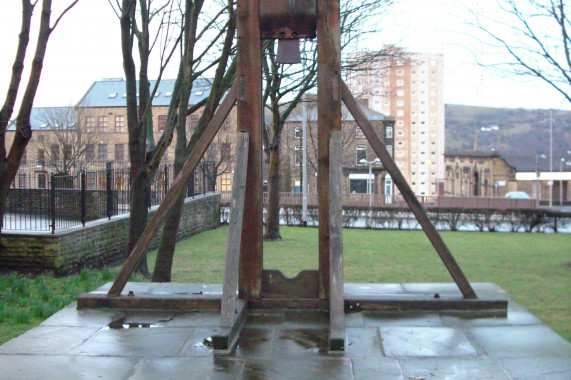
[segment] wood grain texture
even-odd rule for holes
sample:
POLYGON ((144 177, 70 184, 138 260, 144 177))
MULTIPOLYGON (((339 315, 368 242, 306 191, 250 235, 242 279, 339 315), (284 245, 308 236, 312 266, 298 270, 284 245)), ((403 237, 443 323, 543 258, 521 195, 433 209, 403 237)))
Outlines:
POLYGON ((339 85, 341 72, 340 51, 339 0, 317 0, 317 38, 318 60, 318 167, 317 189, 319 198, 319 246, 320 298, 327 299, 329 295, 329 169, 329 149, 330 131, 335 130, 341 130, 341 94, 339 85))
POLYGON ((248 172, 246 182, 246 188, 244 218, 241 243, 239 273, 239 293, 241 298, 259 298, 261 291, 261 277, 263 261, 263 226, 262 191, 262 139, 261 66, 260 13, 260 0, 237 0, 237 32, 238 36, 237 51, 237 79, 239 83, 239 90, 237 113, 238 130, 249 133, 248 172))
POLYGON ((375 152, 380 159, 383 165, 389 174, 421 226, 465 298, 477 298, 473 289, 444 242, 429 218, 399 169, 361 110, 346 84, 342 82, 342 94, 344 102, 375 152))
POLYGON ((242 230, 247 169, 248 149, 248 134, 244 132, 240 132, 237 139, 236 158, 232 188, 232 196, 230 208, 230 216, 227 239, 227 244, 221 310, 221 314, 220 327, 229 327, 234 324, 235 310, 237 296, 240 249, 240 243, 242 236, 242 230))
POLYGON ((291 278, 286 277, 280 270, 263 270, 262 283, 262 297, 267 298, 291 298, 295 297, 302 298, 318 298, 319 294, 318 289, 319 274, 317 270, 304 270, 298 273, 295 277, 291 278))
POLYGON ((342 155, 343 151, 342 142, 343 131, 338 130, 331 131, 330 152, 330 171, 329 184, 330 192, 329 211, 330 247, 330 270, 329 287, 330 315, 329 338, 329 350, 344 350, 345 334, 344 299, 343 254, 342 223, 342 155))

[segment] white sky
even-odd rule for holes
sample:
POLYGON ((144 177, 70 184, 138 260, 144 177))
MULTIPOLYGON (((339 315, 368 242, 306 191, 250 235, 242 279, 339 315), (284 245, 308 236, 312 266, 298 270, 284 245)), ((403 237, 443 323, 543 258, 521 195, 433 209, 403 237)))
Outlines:
MULTIPOLYGON (((444 103, 499 107, 550 108, 571 108, 558 93, 540 81, 527 78, 503 77, 489 69, 476 65, 476 57, 482 61, 489 53, 489 48, 470 35, 475 31, 466 24, 467 14, 457 0, 397 0, 389 14, 379 21, 383 26, 383 33, 371 40, 379 47, 387 43, 395 43, 412 52, 442 53, 444 57, 444 103)), ((70 105, 77 102, 93 82, 104 78, 124 76, 121 56, 118 20, 106 0, 80 0, 77 6, 66 15, 51 37, 49 42, 41 80, 34 106, 70 105)), ((0 96, 4 99, 10 77, 20 26, 21 10, 20 2, 15 0, 4 0, 0 20, 0 46, 3 56, 0 60, 0 96)), ((473 0, 477 10, 488 15, 492 13, 494 0, 473 0)), ((28 59, 33 56, 33 42, 36 38, 39 10, 39 4, 35 14, 36 27, 32 30, 28 59)), ((54 10, 52 15, 56 15, 70 0, 54 0, 54 10)), ((164 74, 164 78, 174 78, 177 72, 175 67, 164 74)), ((359 47, 374 49, 373 42, 361 41, 359 47)), ((28 78, 25 71, 23 79, 28 78)), ((21 87, 20 94, 25 90, 21 87)))

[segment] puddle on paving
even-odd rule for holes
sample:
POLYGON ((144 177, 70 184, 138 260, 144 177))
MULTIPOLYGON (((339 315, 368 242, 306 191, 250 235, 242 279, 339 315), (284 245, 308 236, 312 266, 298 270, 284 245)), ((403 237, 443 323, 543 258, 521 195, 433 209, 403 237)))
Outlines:
POLYGON ((213 346, 212 337, 207 337, 200 342, 194 345, 194 348, 204 349, 208 350, 213 349, 213 346))
POLYGON ((155 323, 147 323, 131 322, 125 323, 125 316, 120 318, 113 321, 107 326, 103 327, 100 331, 111 330, 132 329, 147 328, 151 328, 164 327, 163 325, 155 323))

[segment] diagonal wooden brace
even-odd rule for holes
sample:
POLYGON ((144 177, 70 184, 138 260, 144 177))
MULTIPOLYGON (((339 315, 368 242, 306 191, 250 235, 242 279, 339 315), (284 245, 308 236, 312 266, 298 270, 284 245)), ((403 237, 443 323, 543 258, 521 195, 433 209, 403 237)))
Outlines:
POLYGON ((465 298, 471 299, 477 297, 474 291, 446 245, 430 220, 402 174, 364 114, 361 110, 346 84, 342 81, 342 97, 344 102, 384 166, 397 186, 405 200, 421 226, 465 298))
POLYGON ((222 291, 220 327, 213 337, 214 349, 233 350, 232 344, 236 341, 235 336, 239 334, 239 330, 242 324, 242 320, 246 318, 247 311, 242 304, 237 307, 237 299, 239 264, 244 210, 244 204, 246 184, 249 140, 247 132, 240 132, 238 136, 236 158, 236 163, 234 169, 234 176, 232 188, 232 196, 230 210, 230 217, 227 240, 223 289, 222 291))
POLYGON ((145 229, 123 266, 108 293, 109 296, 119 296, 136 267, 143 256, 162 222, 180 194, 184 191, 192 173, 217 133, 232 108, 236 102, 236 84, 234 84, 211 120, 186 161, 179 174, 174 180, 171 187, 157 211, 150 220, 145 229))

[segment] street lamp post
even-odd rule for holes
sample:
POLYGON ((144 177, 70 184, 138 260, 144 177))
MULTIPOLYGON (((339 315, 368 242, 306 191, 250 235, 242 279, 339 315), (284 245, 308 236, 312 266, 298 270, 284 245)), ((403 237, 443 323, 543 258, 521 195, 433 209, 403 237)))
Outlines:
MULTIPOLYGON (((562 170, 563 164, 564 162, 566 166, 571 166, 571 160, 567 162, 565 158, 561 158, 560 161, 560 182, 559 186, 560 198, 560 207, 564 206, 563 205, 563 172, 562 170)), ((571 150, 567 150, 567 155, 571 155, 571 150)))
POLYGON ((372 218, 372 204, 373 188, 374 180, 373 182, 372 171, 372 165, 380 162, 380 159, 378 157, 371 161, 367 161, 366 159, 362 159, 359 161, 361 164, 365 164, 369 165, 369 175, 367 181, 367 191, 369 195, 369 213, 368 224, 369 228, 371 226, 372 218))
POLYGON ((539 179, 540 175, 539 162, 539 158, 545 159, 546 155, 545 154, 535 155, 536 173, 536 197, 537 203, 536 207, 540 205, 541 193, 540 181, 539 179))
POLYGON ((565 163, 565 158, 561 158, 560 163, 560 178, 559 189, 560 207, 564 206, 563 205, 563 178, 562 173, 563 175, 562 168, 564 161, 565 163))

